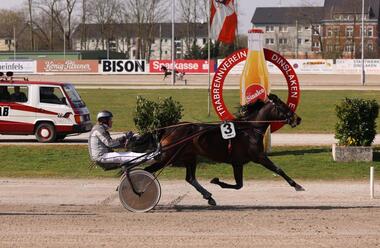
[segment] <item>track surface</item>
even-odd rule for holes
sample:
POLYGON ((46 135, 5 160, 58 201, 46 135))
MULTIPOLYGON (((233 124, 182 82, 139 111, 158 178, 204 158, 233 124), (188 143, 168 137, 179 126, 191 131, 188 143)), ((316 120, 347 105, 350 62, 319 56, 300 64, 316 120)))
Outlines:
POLYGON ((163 192, 161 201, 155 210, 149 213, 141 214, 131 213, 123 209, 119 202, 115 188, 118 183, 117 179, 98 180, 48 179, 0 179, 0 247, 190 247, 369 247, 380 247, 380 198, 370 200, 368 182, 299 182, 308 190, 304 192, 296 192, 282 181, 249 181, 241 191, 223 190, 206 182, 201 183, 211 191, 219 206, 215 207, 208 207, 205 200, 190 186, 183 181, 161 181, 163 192))

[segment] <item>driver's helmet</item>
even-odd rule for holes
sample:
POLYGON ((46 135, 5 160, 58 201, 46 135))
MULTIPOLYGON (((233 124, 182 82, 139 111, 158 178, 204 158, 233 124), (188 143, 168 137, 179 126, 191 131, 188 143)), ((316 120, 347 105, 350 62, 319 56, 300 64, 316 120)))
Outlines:
POLYGON ((105 110, 102 111, 97 114, 97 120, 100 121, 106 121, 110 120, 113 116, 114 115, 110 112, 111 111, 105 110))

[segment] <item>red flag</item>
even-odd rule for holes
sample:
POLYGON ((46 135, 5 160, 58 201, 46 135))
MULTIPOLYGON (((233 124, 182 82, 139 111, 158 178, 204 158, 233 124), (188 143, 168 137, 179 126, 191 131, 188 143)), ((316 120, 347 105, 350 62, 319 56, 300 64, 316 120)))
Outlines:
POLYGON ((234 0, 211 0, 211 12, 210 16, 211 30, 211 38, 218 40, 225 43, 233 43, 235 36, 235 32, 237 24, 237 15, 235 9, 234 0))

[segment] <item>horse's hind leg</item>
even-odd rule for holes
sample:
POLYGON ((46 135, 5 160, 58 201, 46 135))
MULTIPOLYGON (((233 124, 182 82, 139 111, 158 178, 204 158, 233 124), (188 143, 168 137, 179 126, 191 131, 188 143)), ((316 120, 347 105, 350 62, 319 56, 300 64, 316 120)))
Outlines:
POLYGON ((237 190, 242 188, 243 186, 243 165, 241 164, 235 165, 237 164, 233 164, 234 177, 236 182, 236 184, 234 185, 226 183, 223 182, 218 179, 220 178, 215 178, 210 181, 211 183, 216 184, 223 188, 228 188, 235 189, 237 190))
POLYGON ((196 165, 195 161, 190 164, 187 164, 186 167, 186 181, 192 185, 197 191, 201 193, 204 199, 208 200, 208 204, 214 206, 216 206, 216 203, 212 196, 213 195, 200 185, 195 176, 196 169, 196 165))
POLYGON ((289 184, 290 185, 295 188, 296 191, 303 191, 305 190, 302 186, 298 184, 285 173, 281 168, 277 166, 265 155, 261 157, 260 157, 258 162, 264 166, 266 168, 279 175, 285 179, 289 184))

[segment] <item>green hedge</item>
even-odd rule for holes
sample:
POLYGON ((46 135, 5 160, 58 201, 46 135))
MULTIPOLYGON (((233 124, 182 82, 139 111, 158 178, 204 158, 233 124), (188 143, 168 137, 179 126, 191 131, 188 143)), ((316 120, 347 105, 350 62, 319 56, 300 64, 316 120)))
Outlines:
POLYGON ((173 97, 159 98, 157 102, 138 96, 133 118, 135 125, 138 130, 140 134, 143 134, 159 128, 172 125, 177 123, 181 120, 182 116, 183 106, 178 102, 171 98, 173 97))
POLYGON ((370 146, 372 143, 376 135, 376 119, 378 116, 379 110, 379 106, 376 100, 367 100, 356 98, 345 98, 340 104, 336 105, 336 112, 338 119, 338 121, 335 127, 335 138, 339 140, 339 145, 350 146, 370 146))

